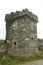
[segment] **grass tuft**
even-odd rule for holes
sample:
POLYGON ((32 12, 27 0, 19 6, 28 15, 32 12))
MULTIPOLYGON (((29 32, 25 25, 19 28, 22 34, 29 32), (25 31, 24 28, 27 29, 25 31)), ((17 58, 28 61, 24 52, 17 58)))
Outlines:
POLYGON ((15 56, 7 54, 0 54, 0 65, 22 65, 20 64, 24 63, 37 60, 42 59, 43 59, 43 52, 39 52, 38 54, 33 57, 25 57, 15 56))

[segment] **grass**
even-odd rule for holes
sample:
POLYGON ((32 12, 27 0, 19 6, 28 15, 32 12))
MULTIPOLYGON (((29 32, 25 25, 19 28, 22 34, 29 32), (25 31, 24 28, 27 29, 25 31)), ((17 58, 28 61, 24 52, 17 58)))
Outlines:
POLYGON ((0 54, 0 65, 22 65, 20 64, 24 63, 37 60, 42 59, 43 59, 43 52, 39 52, 38 54, 33 57, 23 57, 15 56, 7 54, 0 54))

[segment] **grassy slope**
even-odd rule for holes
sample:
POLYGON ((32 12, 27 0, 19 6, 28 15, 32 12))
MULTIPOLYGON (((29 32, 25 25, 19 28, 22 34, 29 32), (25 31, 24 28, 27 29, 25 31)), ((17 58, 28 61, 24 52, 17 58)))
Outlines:
POLYGON ((20 64, 21 65, 23 63, 29 62, 34 60, 43 59, 43 53, 42 52, 40 53, 34 57, 28 57, 30 58, 26 57, 22 57, 14 56, 7 54, 0 54, 0 65, 19 65, 20 64))

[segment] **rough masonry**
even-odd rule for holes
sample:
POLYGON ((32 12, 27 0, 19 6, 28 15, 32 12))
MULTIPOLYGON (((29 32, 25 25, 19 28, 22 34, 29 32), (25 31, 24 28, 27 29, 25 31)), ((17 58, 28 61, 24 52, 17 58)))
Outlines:
MULTIPOLYGON (((27 9, 25 9, 21 11, 11 12, 10 14, 6 14, 5 18, 6 24, 6 41, 4 41, 4 43, 0 48, 1 49, 1 48, 7 50, 7 53, 18 56, 32 56, 38 53, 38 45, 37 32, 37 27, 38 17, 31 12, 27 9)), ((1 51, 2 50, 0 50, 0 51, 1 51)))
POLYGON ((6 24, 6 42, 8 46, 8 53, 13 55, 22 56, 33 56, 38 53, 38 48, 37 44, 38 46, 37 32, 37 27, 38 17, 31 12, 27 9, 25 9, 21 11, 11 12, 10 14, 6 14, 5 18, 6 24))

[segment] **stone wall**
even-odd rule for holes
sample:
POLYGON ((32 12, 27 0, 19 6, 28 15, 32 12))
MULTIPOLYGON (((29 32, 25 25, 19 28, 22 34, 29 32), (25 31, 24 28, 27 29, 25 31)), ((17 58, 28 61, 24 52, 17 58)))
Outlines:
POLYGON ((8 46, 8 53, 15 55, 24 56, 32 56, 36 54, 37 54, 38 50, 37 43, 38 45, 37 34, 37 25, 38 19, 36 15, 34 15, 31 11, 30 13, 27 9, 23 9, 25 10, 22 10, 22 12, 18 11, 15 12, 17 13, 13 12, 11 14, 7 14, 5 18, 6 24, 6 39, 8 46))
POLYGON ((41 51, 43 51, 43 39, 38 39, 38 49, 41 51))
POLYGON ((5 42, 4 41, 6 40, 0 40, 0 53, 5 53, 6 49, 5 46, 5 42))

